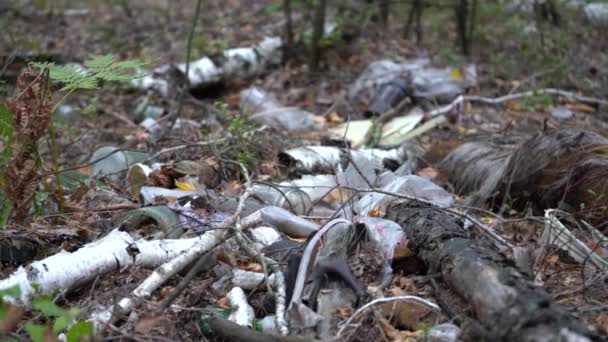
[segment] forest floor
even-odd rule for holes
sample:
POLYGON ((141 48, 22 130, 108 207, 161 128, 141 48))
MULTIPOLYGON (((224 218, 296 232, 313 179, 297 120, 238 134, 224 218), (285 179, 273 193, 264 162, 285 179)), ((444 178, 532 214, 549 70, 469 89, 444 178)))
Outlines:
MULTIPOLYGON (((401 38, 408 6, 399 4, 386 29, 373 22, 366 23, 357 39, 346 43, 339 41, 324 50, 320 72, 308 71, 306 50, 292 51, 295 58, 254 78, 238 79, 190 92, 195 100, 183 102, 182 117, 203 123, 202 127, 181 129, 153 144, 148 131, 136 123, 141 120, 132 114, 144 99, 170 113, 178 107, 178 100, 111 82, 96 90, 75 92, 65 104, 77 109, 68 115, 56 115, 58 160, 61 169, 73 168, 85 175, 93 152, 107 145, 141 151, 217 139, 227 134, 239 134, 251 126, 236 119, 243 115, 239 109, 240 91, 254 84, 274 94, 280 103, 310 111, 330 127, 347 121, 366 118, 359 108, 333 104, 343 102, 347 89, 371 62, 384 59, 400 61, 429 56, 437 67, 459 66, 466 62, 476 64, 478 80, 468 94, 494 97, 541 88, 555 88, 606 101, 608 94, 608 40, 602 30, 589 27, 582 18, 565 10, 560 26, 544 25, 544 47, 530 17, 500 12, 493 5, 482 6, 471 58, 465 59, 458 51, 451 9, 433 8, 423 19, 423 42, 401 38)), ((40 13, 27 7, 0 14, 4 36, 0 42, 0 98, 13 97, 17 75, 31 59, 51 60, 58 64, 83 62, 90 55, 114 54, 119 59, 139 59, 145 61, 148 69, 168 63, 182 63, 186 60, 187 40, 194 11, 194 1, 135 0, 126 2, 128 9, 112 1, 65 3, 66 8, 86 10, 81 13, 64 14, 57 5, 53 13, 40 13)), ((417 171, 450 191, 460 204, 467 195, 459 192, 438 164, 455 147, 470 141, 498 141, 516 133, 532 135, 549 130, 578 129, 608 137, 608 107, 583 105, 568 98, 535 96, 498 106, 468 103, 460 114, 410 141, 425 151, 417 171), (559 105, 580 110, 566 121, 551 114, 559 105)), ((192 59, 216 55, 228 48, 254 46, 266 36, 283 36, 284 14, 269 0, 208 0, 204 5, 192 45, 192 59)), ((608 331, 608 291, 604 280, 590 287, 582 265, 557 248, 546 255, 540 277, 530 278, 547 291, 553 300, 605 338, 608 331)), ((244 163, 254 177, 277 182, 292 177, 278 160, 279 151, 328 141, 326 131, 285 132, 271 131, 213 149, 197 147, 163 155, 156 161, 165 163, 206 158, 236 159, 244 163)), ((105 205, 99 198, 71 207, 71 212, 56 213, 47 178, 37 211, 26 228, 42 230, 59 226, 76 230, 80 236, 48 241, 36 256, 37 260, 63 249, 73 251, 110 231, 116 219, 142 204, 125 190, 124 180, 106 182, 112 190, 135 205, 131 208, 105 211, 96 210, 105 205)), ((212 272, 199 274, 159 319, 129 323, 108 332, 106 338, 148 340, 201 340, 200 316, 206 306, 225 303, 225 299, 210 290, 215 280, 212 272)), ((513 244, 538 250, 544 226, 542 205, 531 209, 516 203, 506 209, 488 203, 487 210, 475 214, 513 244), (486 211, 499 212, 500 220, 486 211)), ((62 307, 94 308, 127 295, 150 274, 148 269, 132 268, 111 272, 64 295, 59 302, 62 307)), ((395 264, 393 279, 385 295, 415 295, 437 302, 433 281, 414 266, 395 264)), ((227 165, 218 188, 227 196, 238 197, 244 177, 237 167, 227 165)), ((142 315, 153 309, 182 278, 176 275, 136 310, 142 315)), ((409 335, 399 335, 402 340, 414 339, 436 322, 428 318, 425 324, 407 327, 409 335)), ((348 337, 352 340, 391 339, 375 330, 348 337)), ((8 277, 20 264, 0 263, 0 280, 8 277)), ((234 266, 252 263, 244 254, 225 256, 234 266)), ((41 145, 41 160, 52 161, 50 145, 45 142, 41 145)), ((309 20, 298 14, 294 15, 297 33, 309 20)), ((594 221, 599 231, 608 232, 602 220, 594 221)), ((599 246, 598 254, 606 258, 607 246, 599 246)), ((353 312, 339 312, 341 321, 353 312)), ((14 336, 24 336, 23 327, 14 336)), ((44 171, 51 171, 50 161, 44 171)))

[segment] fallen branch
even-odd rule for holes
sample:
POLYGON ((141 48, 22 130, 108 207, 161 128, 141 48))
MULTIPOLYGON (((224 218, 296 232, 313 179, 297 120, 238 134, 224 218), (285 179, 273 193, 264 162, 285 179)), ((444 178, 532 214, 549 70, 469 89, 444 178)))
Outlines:
MULTIPOLYGON (((275 276, 274 283, 276 290, 275 296, 276 300, 276 305, 275 320, 277 328, 281 335, 285 336, 289 334, 288 325, 285 316, 286 289, 284 276, 278 264, 273 260, 264 256, 261 252, 261 249, 257 249, 253 243, 248 243, 245 239, 243 232, 243 227, 237 217, 235 239, 239 245, 250 257, 254 257, 258 259, 264 270, 265 282, 268 288, 268 292, 271 293, 270 284, 267 269, 268 264, 275 276)), ((247 170, 243 164, 239 163, 246 181, 245 185, 246 189, 242 197, 244 200, 253 194, 252 181, 247 170)))
MULTIPOLYGON (((162 155, 173 152, 193 147, 201 147, 210 146, 223 143, 230 141, 233 137, 230 135, 226 136, 226 137, 214 140, 208 141, 201 141, 188 144, 180 145, 167 148, 163 149, 151 156, 146 158, 142 163, 147 163, 156 159, 162 155)), ((268 127, 264 125, 256 129, 245 133, 243 136, 245 138, 257 133, 262 132, 268 129, 268 127)))
MULTIPOLYGON (((130 312, 134 305, 140 300, 149 296, 157 289, 169 279, 194 261, 208 251, 214 248, 226 239, 232 234, 231 230, 218 229, 209 231, 202 235, 201 240, 184 253, 176 257, 162 265, 151 274, 133 291, 131 296, 122 298, 115 306, 93 313, 90 318, 94 325, 96 330, 99 331, 106 325, 116 319, 120 316, 130 312)), ((233 226, 238 220, 240 215, 244 209, 247 198, 251 195, 251 191, 246 191, 241 196, 235 213, 225 221, 217 225, 217 228, 233 226)), ((254 225, 261 223, 259 220, 248 220, 249 224, 254 225)))
POLYGON ((20 302, 27 306, 35 293, 50 294, 59 291, 65 291, 92 280, 101 274, 133 265, 148 267, 154 267, 165 262, 190 249, 201 241, 197 238, 172 240, 163 240, 147 241, 142 239, 134 240, 128 233, 119 229, 115 229, 101 239, 88 244, 72 253, 63 251, 47 258, 34 262, 26 268, 22 266, 9 277, 0 281, 0 290, 17 285, 21 288, 20 302), (37 291, 32 285, 36 283, 37 291))
POLYGON ((566 97, 574 99, 579 102, 587 104, 599 106, 599 105, 608 106, 608 101, 594 98, 577 95, 573 93, 558 89, 549 88, 512 94, 511 94, 496 98, 491 98, 479 96, 465 95, 461 95, 459 96, 449 104, 429 112, 427 115, 432 117, 448 113, 458 106, 467 101, 471 102, 475 102, 493 105, 498 105, 510 101, 516 100, 525 97, 541 94, 546 94, 566 97))
MULTIPOLYGON (((442 282, 449 288, 447 295, 456 294, 469 304, 474 319, 479 322, 486 340, 491 341, 536 341, 542 339, 548 341, 589 341, 594 337, 583 324, 550 301, 550 296, 544 289, 534 286, 531 280, 517 270, 512 263, 484 237, 471 237, 462 227, 462 223, 444 212, 420 203, 411 202, 391 205, 386 217, 403 226, 417 255, 428 267, 428 274, 440 273, 442 282)), ((462 311, 446 302, 450 310, 462 311)))

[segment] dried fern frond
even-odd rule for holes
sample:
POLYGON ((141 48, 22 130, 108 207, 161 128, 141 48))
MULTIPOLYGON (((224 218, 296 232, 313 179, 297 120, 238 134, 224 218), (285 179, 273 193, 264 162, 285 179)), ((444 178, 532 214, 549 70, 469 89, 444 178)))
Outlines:
POLYGON ((4 177, 3 189, 13 206, 11 217, 16 223, 23 223, 29 211, 37 186, 36 180, 37 172, 36 161, 38 154, 38 140, 45 135, 52 116, 53 103, 48 89, 49 69, 35 70, 31 68, 22 73, 18 78, 17 83, 18 95, 13 99, 8 101, 8 106, 12 116, 13 143, 11 144, 12 154, 7 162, 4 177))

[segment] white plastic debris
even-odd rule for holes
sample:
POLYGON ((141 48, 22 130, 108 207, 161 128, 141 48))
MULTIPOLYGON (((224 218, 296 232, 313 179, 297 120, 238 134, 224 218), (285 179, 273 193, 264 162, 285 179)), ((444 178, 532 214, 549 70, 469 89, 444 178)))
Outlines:
POLYGON ((460 331, 459 327, 451 323, 444 323, 433 326, 428 332, 425 337, 425 341, 432 342, 455 342, 459 341, 460 331))
POLYGON ((337 184, 335 175, 303 175, 300 179, 296 179, 291 181, 286 181, 279 184, 285 187, 294 186, 305 192, 313 203, 317 203, 323 199, 327 200, 326 195, 335 188, 337 184))
POLYGON ((477 80, 476 66, 471 64, 462 69, 454 68, 435 69, 437 68, 429 68, 418 70, 412 73, 412 96, 429 100, 436 101, 440 103, 449 103, 458 96, 464 93, 465 89, 476 84, 477 80))
POLYGON ((557 107, 551 112, 552 116, 558 119, 562 120, 566 120, 572 118, 575 114, 567 108, 563 106, 558 106, 560 107, 557 107))
MULTIPOLYGON (((252 290, 257 288, 261 285, 265 278, 263 273, 248 271, 235 268, 232 271, 232 282, 234 286, 246 290, 252 290)), ((272 284, 274 281, 274 274, 269 275, 269 282, 272 284)))
POLYGON ((255 314, 253 308, 248 304, 246 296, 242 288, 238 287, 234 287, 227 295, 227 298, 232 309, 232 311, 228 318, 231 321, 242 326, 246 326, 252 328, 254 324, 255 314))
MULTIPOLYGON (((386 192, 399 194, 432 202, 441 207, 449 207, 454 203, 454 199, 452 195, 428 179, 415 175, 407 175, 396 179, 382 188, 386 192)), ((383 193, 368 193, 361 198, 355 206, 355 210, 362 216, 367 216, 368 212, 374 210, 383 210, 391 203, 400 199, 397 197, 383 193)))
POLYGON ((143 186, 140 190, 140 196, 144 204, 145 205, 154 204, 157 198, 177 198, 200 194, 196 191, 190 191, 175 189, 169 189, 158 187, 153 187, 143 186))
POLYGON ((297 238, 306 237, 318 230, 319 225, 298 216, 282 208, 274 206, 268 206, 257 211, 248 216, 241 221, 244 226, 247 223, 261 221, 266 225, 271 225, 281 232, 291 237, 297 238))
POLYGON ((152 118, 145 118, 139 125, 143 128, 145 129, 153 136, 161 132, 162 128, 162 126, 158 123, 156 119, 152 118))
POLYGON ((270 316, 266 316, 262 319, 256 321, 256 330, 261 331, 266 334, 274 335, 278 335, 279 333, 276 327, 276 316, 274 315, 268 315, 270 316))
POLYGON ((250 119, 258 124, 265 125, 278 129, 284 129, 292 131, 303 130, 317 130, 322 128, 324 125, 316 121, 314 114, 295 107, 286 107, 280 104, 272 95, 261 89, 256 87, 251 87, 240 92, 240 106, 242 111, 249 115, 250 119))
MULTIPOLYGON (((555 245, 566 252, 575 260, 580 263, 593 265, 600 270, 604 270, 608 269, 608 259, 599 255, 589 248, 585 243, 580 240, 561 222, 557 216, 562 212, 556 209, 545 210, 545 225, 542 237, 541 252, 538 254, 537 265, 545 255, 544 251, 551 245, 555 245)), ((599 236, 605 243, 606 239, 599 231, 593 235, 599 236)), ((589 227, 592 231, 596 228, 589 227)), ((601 244, 595 244, 599 246, 601 244)))
POLYGON ((368 232, 373 240, 379 243, 383 248, 386 260, 389 264, 391 262, 397 248, 406 248, 407 241, 405 233, 400 225, 390 220, 370 217, 360 217, 357 221, 365 224, 368 232))
POLYGON ((608 28, 608 3, 590 3, 585 6, 583 10, 586 18, 594 27, 601 28, 608 28))
POLYGON ((108 176, 112 179, 116 180, 120 179, 118 173, 122 171, 127 171, 130 166, 144 160, 146 155, 142 152, 132 151, 120 151, 115 147, 108 146, 98 149, 92 156, 89 162, 94 163, 89 169, 89 174, 91 177, 96 176, 108 176))
POLYGON ((288 210, 298 215, 308 215, 312 207, 312 202, 306 192, 294 187, 282 187, 277 185, 255 184, 252 187, 253 194, 266 202, 266 204, 277 206, 288 210))
POLYGON ((250 230, 253 240, 263 245, 264 247, 269 246, 276 242, 280 240, 281 236, 274 228, 268 227, 259 227, 250 230))

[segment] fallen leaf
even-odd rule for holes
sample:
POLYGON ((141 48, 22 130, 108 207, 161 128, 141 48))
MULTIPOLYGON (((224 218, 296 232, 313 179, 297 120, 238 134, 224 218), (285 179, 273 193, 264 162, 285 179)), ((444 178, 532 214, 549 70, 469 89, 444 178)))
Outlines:
POLYGON ((419 176, 430 179, 435 179, 438 175, 438 174, 437 170, 431 167, 421 169, 417 174, 419 176))
POLYGON ((319 115, 317 115, 314 117, 314 121, 317 123, 324 124, 328 121, 327 120, 325 117, 319 115))
POLYGON ((565 106, 571 111, 576 112, 578 112, 590 114, 595 112, 595 108, 591 106, 584 104, 569 104, 565 106))
POLYGON ((406 301, 393 301, 381 304, 380 308, 384 316, 385 317, 393 322, 396 328, 404 328, 410 330, 414 330, 418 329, 419 325, 424 322, 434 321, 438 318, 436 313, 435 313, 429 308, 419 303, 406 301))
POLYGON ((509 110, 516 111, 520 111, 521 109, 521 105, 519 102, 513 101, 507 101, 505 104, 505 108, 509 110))
POLYGON ((219 299, 216 304, 217 305, 224 308, 230 308, 230 305, 228 300, 227 297, 223 297, 219 299))
POLYGON ((21 307, 15 305, 9 304, 5 304, 9 307, 6 310, 6 315, 4 319, 0 320, 0 336, 5 336, 14 331, 23 316, 25 312, 21 307))
POLYGON ((452 69, 450 73, 450 77, 454 80, 461 80, 463 79, 463 75, 460 69, 456 68, 457 69, 452 69))
POLYGON ((606 313, 602 313, 596 317, 595 322, 596 326, 603 334, 607 334, 608 332, 608 314, 606 313))
POLYGON ((145 317, 138 322, 134 327, 134 331, 140 333, 140 334, 144 334, 148 333, 153 329, 159 325, 161 318, 160 316, 154 316, 152 317, 145 317))
POLYGON ((344 120, 337 112, 333 111, 328 115, 328 119, 330 123, 338 124, 344 122, 344 120))
POLYGON ((175 185, 178 189, 186 191, 192 191, 196 190, 196 186, 189 181, 180 181, 176 179, 175 181, 175 185))
POLYGON ((248 264, 241 268, 247 271, 256 272, 260 273, 264 271, 263 270, 262 266, 258 263, 252 263, 248 264))

